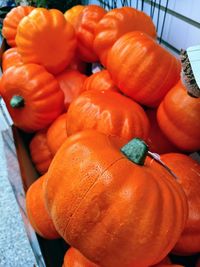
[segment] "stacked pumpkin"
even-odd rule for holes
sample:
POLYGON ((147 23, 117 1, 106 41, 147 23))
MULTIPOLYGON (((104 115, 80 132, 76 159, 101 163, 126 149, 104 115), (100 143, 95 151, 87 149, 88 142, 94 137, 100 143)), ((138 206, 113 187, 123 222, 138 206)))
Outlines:
POLYGON ((74 6, 63 14, 57 10, 48 10, 43 8, 23 7, 14 8, 4 20, 3 34, 11 48, 4 53, 2 63, 3 69, 0 90, 15 125, 26 132, 36 132, 30 144, 30 154, 39 173, 43 176, 33 183, 27 193, 27 212, 32 226, 39 235, 49 239, 61 237, 73 247, 66 254, 63 266, 76 266, 135 267, 164 266, 171 263, 167 261, 160 263, 171 251, 184 256, 200 252, 200 197, 197 190, 199 185, 200 165, 185 153, 200 150, 200 101, 187 93, 186 89, 180 81, 181 66, 179 60, 156 42, 156 32, 151 18, 144 13, 129 7, 117 8, 108 12, 97 5, 74 6), (86 64, 98 62, 105 68, 95 74, 86 73, 86 64), (161 154, 161 160, 156 159, 149 150, 161 154))

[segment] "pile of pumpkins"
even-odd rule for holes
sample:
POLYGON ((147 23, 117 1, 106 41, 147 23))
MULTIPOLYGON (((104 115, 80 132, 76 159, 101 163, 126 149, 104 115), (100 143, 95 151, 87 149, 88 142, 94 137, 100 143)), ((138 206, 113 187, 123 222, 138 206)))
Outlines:
POLYGON ((131 7, 118 8, 108 11, 97 5, 86 6, 75 6, 63 13, 55 9, 36 8, 28 6, 19 6, 12 9, 4 19, 2 33, 11 48, 5 51, 2 58, 2 66, 3 72, 0 83, 0 93, 4 100, 15 125, 22 130, 29 133, 35 133, 30 143, 30 155, 41 177, 32 184, 27 192, 26 199, 27 211, 30 222, 37 233, 46 239, 63 238, 71 247, 65 255, 63 267, 119 267, 180 266, 171 263, 167 256, 170 252, 180 255, 192 255, 200 252, 200 164, 188 155, 200 149, 200 99, 190 95, 180 79, 181 67, 180 60, 156 42, 156 29, 150 17, 144 13, 131 7), (89 73, 88 68, 93 62, 100 65, 97 72, 89 73))

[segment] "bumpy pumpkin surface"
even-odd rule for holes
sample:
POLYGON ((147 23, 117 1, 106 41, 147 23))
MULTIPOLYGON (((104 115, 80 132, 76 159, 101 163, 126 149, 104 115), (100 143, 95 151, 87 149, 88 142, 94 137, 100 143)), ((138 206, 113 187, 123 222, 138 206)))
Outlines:
POLYGON ((45 206, 44 195, 43 186, 43 182, 45 178, 45 175, 35 181, 29 188, 26 194, 26 207, 29 221, 36 232, 41 236, 47 239, 54 239, 59 238, 59 234, 57 232, 49 215, 45 206))
POLYGON ((66 20, 72 24, 70 25, 74 25, 72 26, 76 29, 78 23, 79 17, 84 8, 84 6, 82 5, 77 5, 75 6, 74 6, 66 11, 64 14, 66 20))
POLYGON ((176 245, 173 250, 173 252, 182 255, 191 255, 200 252, 200 196, 199 192, 200 184, 200 164, 196 161, 189 157, 185 155, 176 153, 168 153, 170 154, 165 154, 161 156, 161 160, 177 175, 178 181, 181 185, 186 194, 188 200, 189 208, 189 214, 188 218, 187 223, 176 245))
POLYGON ((79 133, 68 138, 57 153, 49 169, 45 186, 46 203, 52 219, 59 234, 72 246, 76 248, 87 258, 100 266, 115 267, 145 267, 157 263, 166 256, 176 243, 184 227, 187 217, 187 203, 185 195, 181 187, 166 169, 157 163, 152 164, 153 160, 147 157, 143 166, 134 163, 124 155, 127 153, 131 159, 133 145, 129 144, 123 153, 119 151, 119 146, 113 143, 112 138, 92 130, 79 133), (176 220, 173 219, 176 213, 176 220))
POLYGON ((19 24, 21 20, 31 12, 34 8, 35 7, 27 6, 19 6, 11 9, 12 10, 8 13, 3 21, 2 35, 6 38, 7 43, 12 47, 15 47, 16 45, 15 38, 17 33, 17 29, 19 24))
POLYGON ((2 60, 2 66, 3 72, 8 68, 13 66, 16 65, 22 65, 23 63, 21 56, 18 52, 17 48, 15 47, 13 48, 11 48, 7 50, 3 53, 2 60))
POLYGON ((136 31, 140 31, 144 32, 150 36, 154 38, 156 37, 156 29, 151 18, 143 12, 138 10, 131 7, 124 7, 120 8, 117 8, 110 11, 101 19, 97 25, 95 32, 94 49, 100 59, 101 63, 105 66, 107 65, 107 59, 108 53, 111 48, 118 39, 123 35, 128 32, 136 31))
POLYGON ((37 8, 22 20, 21 21, 18 28, 16 37, 16 41, 19 53, 22 55, 22 58, 25 63, 35 63, 43 65, 50 73, 56 74, 62 71, 67 67, 74 56, 76 47, 76 40, 74 28, 71 24, 67 22, 64 16, 60 11, 55 9, 49 10, 42 8, 37 8))
POLYGON ((140 103, 150 107, 158 106, 159 104, 171 87, 177 83, 180 77, 180 70, 181 72, 180 62, 164 48, 162 47, 154 40, 144 33, 140 32, 130 32, 118 39, 112 47, 108 55, 107 68, 114 82, 124 94, 130 97, 140 103))
POLYGON ((31 132, 39 130, 45 128, 61 114, 64 108, 64 96, 61 90, 57 81, 52 74, 48 73, 45 68, 39 65, 33 64, 27 64, 25 65, 9 67, 3 74, 1 82, 1 94, 5 102, 9 112, 13 120, 15 125, 21 129, 27 132, 31 132))
POLYGON ((129 140, 135 137, 139 137, 145 139, 148 137, 149 129, 149 122, 147 117, 142 107, 135 102, 128 98, 116 92, 108 91, 95 91, 91 90, 81 94, 81 95, 72 102, 68 110, 67 128, 67 132, 68 136, 83 130, 88 129, 95 129, 103 133, 114 136, 118 136, 127 140, 129 140))
POLYGON ((198 151, 200 148, 200 98, 195 98, 188 95, 186 89, 180 80, 169 92, 159 106, 157 115, 158 121, 160 127, 163 132, 171 142, 175 144, 178 148, 184 151, 198 151))

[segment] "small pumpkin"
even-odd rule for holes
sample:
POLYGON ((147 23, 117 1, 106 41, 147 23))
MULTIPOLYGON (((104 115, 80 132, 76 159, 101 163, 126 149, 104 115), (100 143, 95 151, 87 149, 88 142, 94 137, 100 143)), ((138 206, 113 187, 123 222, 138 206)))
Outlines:
POLYGON ((16 41, 19 53, 21 54, 22 58, 25 63, 34 63, 43 65, 50 73, 56 74, 64 70, 70 63, 75 54, 76 46, 76 40, 74 28, 71 24, 67 22, 62 12, 55 9, 49 10, 42 8, 37 8, 23 19, 21 21, 18 28, 16 37, 16 41))
POLYGON ((147 117, 142 107, 132 100, 116 92, 108 91, 98 91, 90 90, 83 93, 72 102, 68 110, 67 129, 67 135, 69 136, 83 130, 90 129, 95 129, 99 131, 108 135, 117 136, 122 138, 126 140, 130 140, 134 137, 139 137, 145 139, 148 137, 149 131, 149 122, 147 117))
POLYGON ((94 48, 95 51, 99 57, 101 62, 105 66, 107 66, 107 57, 109 51, 117 40, 123 35, 128 32, 136 31, 140 31, 144 32, 153 38, 156 38, 156 29, 150 16, 149 16, 143 12, 131 7, 122 7, 113 9, 108 12, 103 17, 98 23, 95 31, 94 48))
POLYGON ((70 22, 72 26, 76 29, 80 15, 84 8, 84 6, 82 5, 77 5, 75 6, 74 6, 66 11, 64 14, 65 19, 69 22, 70 22))
POLYGON ((171 153, 167 154, 163 154, 160 159, 175 173, 178 178, 178 181, 181 185, 186 194, 189 206, 189 214, 187 222, 185 227, 178 241, 173 250, 173 254, 174 253, 181 255, 191 255, 200 252, 200 196, 199 192, 200 184, 200 164, 188 156, 183 154, 175 153, 171 153))
POLYGON ((13 48, 11 48, 7 50, 3 53, 2 60, 2 68, 3 72, 10 67, 14 66, 15 65, 22 65, 23 63, 21 56, 18 52, 17 48, 15 47, 13 48))
POLYGON ((185 225, 187 218, 187 202, 186 197, 181 187, 166 169, 158 163, 147 157, 147 146, 140 139, 135 139, 121 149, 113 143, 112 137, 91 130, 83 131, 68 138, 56 154, 48 172, 45 187, 45 197, 48 210, 59 234, 72 246, 76 248, 87 258, 97 264, 109 267, 130 267, 147 266, 155 264, 164 258, 175 245, 185 225))
POLYGON ((65 71, 56 76, 56 78, 62 91, 63 91, 65 98, 64 102, 66 109, 67 109, 71 102, 82 93, 83 89, 83 84, 87 76, 83 74, 78 71, 74 70, 65 70, 65 71))
POLYGON ((3 21, 2 34, 6 40, 9 45, 9 46, 14 47, 16 46, 16 43, 15 38, 17 33, 17 29, 19 24, 22 19, 30 13, 35 8, 31 6, 18 6, 11 9, 11 10, 6 16, 3 21))
POLYGON ((30 142, 29 147, 31 158, 37 170, 41 175, 46 173, 47 172, 51 162, 53 158, 53 156, 51 152, 47 143, 47 132, 46 130, 42 130, 42 131, 37 132, 30 142))
POLYGON ((177 83, 180 77, 181 66, 179 61, 163 47, 156 43, 157 42, 143 32, 130 32, 125 34, 115 42, 108 54, 107 67, 108 71, 109 71, 114 82, 124 94, 130 97, 141 104, 151 107, 157 107, 159 104, 171 87, 177 83))
POLYGON ((181 150, 191 152, 198 151, 200 148, 200 112, 200 98, 196 98, 188 95, 187 90, 180 80, 168 93, 163 100, 160 105, 158 109, 157 116, 158 122, 161 129, 168 139, 176 146, 181 150))
POLYGON ((45 177, 45 175, 35 181, 29 188, 26 194, 26 206, 28 218, 32 226, 37 233, 38 234, 43 237, 47 239, 55 239, 60 237, 56 230, 52 221, 49 215, 45 206, 43 184, 45 177))
POLYGON ((47 143, 52 155, 55 155, 58 150, 62 144, 63 144, 67 137, 66 125, 67 117, 67 113, 63 113, 65 114, 60 115, 50 126, 47 131, 47 143))
POLYGON ((107 70, 104 70, 97 72, 88 77, 85 81, 83 85, 83 91, 92 90, 103 91, 105 90, 118 91, 117 87, 116 86, 112 80, 112 79, 108 71, 107 70))

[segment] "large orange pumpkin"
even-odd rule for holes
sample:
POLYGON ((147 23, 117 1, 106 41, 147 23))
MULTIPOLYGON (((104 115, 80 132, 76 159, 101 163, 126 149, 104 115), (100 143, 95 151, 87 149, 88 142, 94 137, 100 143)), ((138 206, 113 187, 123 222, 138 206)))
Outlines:
POLYGON ((15 66, 8 68, 3 74, 1 82, 1 94, 5 102, 9 112, 13 120, 15 125, 21 129, 27 132, 31 132, 39 130, 45 128, 61 114, 64 108, 64 96, 61 90, 57 81, 52 74, 48 73, 45 68, 39 65, 33 64, 26 64, 28 65, 15 66))
POLYGON ((157 116, 159 125, 161 129, 170 141, 180 149, 184 151, 198 151, 200 148, 200 98, 195 98, 188 95, 186 89, 180 80, 169 92, 159 106, 157 116))
POLYGON ((16 65, 22 65, 23 63, 21 56, 18 52, 17 48, 15 47, 13 48, 11 48, 7 50, 3 53, 2 60, 2 66, 3 72, 8 68, 13 66, 16 65))
POLYGON ((131 32, 124 35, 116 41, 108 55, 107 66, 108 71, 109 71, 114 82, 124 94, 130 97, 138 102, 147 106, 153 107, 158 106, 165 95, 179 79, 181 70, 180 63, 177 59, 164 48, 157 44, 156 41, 144 33, 140 32, 131 32))
POLYGON ((75 29, 76 29, 80 15, 84 8, 84 6, 82 5, 78 5, 74 6, 66 11, 64 14, 65 19, 72 24, 75 29))
POLYGON ((107 57, 109 51, 117 40, 123 35, 128 32, 136 31, 140 31, 144 32, 150 36, 154 38, 156 37, 156 29, 151 18, 143 12, 131 7, 124 7, 113 9, 105 14, 97 25, 95 32, 94 49, 100 59, 101 63, 105 66, 107 65, 107 57))
POLYGON ((145 139, 148 137, 149 129, 149 122, 147 117, 142 107, 135 102, 128 98, 116 92, 108 91, 94 91, 90 90, 83 93, 77 98, 72 102, 68 110, 67 128, 67 132, 68 136, 83 130, 88 129, 95 129, 101 132, 109 135, 116 136, 129 140, 135 137, 139 137, 145 139))
POLYGON ((178 178, 178 181, 181 185, 186 194, 188 200, 189 208, 189 214, 188 218, 187 223, 182 233, 182 234, 172 252, 182 255, 191 255, 200 252, 200 196, 199 192, 200 184, 200 164, 196 161, 189 157, 183 154, 173 153, 168 153, 170 154, 165 154, 161 156, 161 160, 175 173, 178 178))
POLYGON ((147 146, 140 139, 135 139, 121 149, 112 141, 112 137, 91 130, 79 133, 68 138, 56 154, 49 169, 45 185, 45 196, 48 209, 57 230, 67 243, 76 248, 86 257, 97 264, 108 267, 143 267, 155 264, 165 257, 174 246, 178 239, 185 225, 187 218, 187 200, 181 187, 166 169, 158 163, 152 164, 153 160, 147 157, 145 161, 147 146))
POLYGON ((18 26, 21 20, 30 13, 35 8, 31 6, 18 6, 13 8, 12 8, 10 12, 8 13, 3 21, 2 35, 6 38, 7 43, 12 47, 15 47, 16 45, 15 36, 16 38, 17 30, 18 26))
POLYGON ((22 55, 22 58, 25 63, 35 63, 43 65, 50 73, 56 74, 62 71, 69 65, 71 61, 74 56, 76 48, 76 41, 75 32, 72 25, 68 22, 66 20, 64 16, 60 11, 55 9, 49 10, 42 8, 37 8, 27 16, 23 19, 21 21, 18 28, 16 37, 16 41, 19 53, 22 55))

